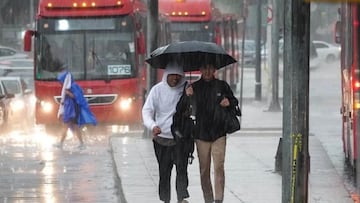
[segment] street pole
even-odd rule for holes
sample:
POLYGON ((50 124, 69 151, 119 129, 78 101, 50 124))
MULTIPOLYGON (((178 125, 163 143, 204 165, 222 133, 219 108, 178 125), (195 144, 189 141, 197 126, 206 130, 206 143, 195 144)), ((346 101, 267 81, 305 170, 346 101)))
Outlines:
MULTIPOLYGON (((148 0, 147 4, 148 6, 149 13, 147 17, 147 26, 148 24, 147 33, 147 45, 146 43, 147 51, 147 55, 149 56, 151 52, 157 48, 158 40, 158 25, 158 0, 148 0)), ((146 75, 147 95, 151 88, 151 87, 155 85, 157 81, 157 71, 155 68, 151 68, 149 64, 147 67, 146 75)), ((151 131, 146 128, 144 128, 144 132, 143 136, 147 138, 151 138, 151 131)))
MULTIPOLYGON (((291 120, 292 110, 291 106, 292 90, 292 79, 291 75, 292 67, 291 61, 292 55, 290 51, 283 53, 283 63, 284 65, 283 72, 283 132, 281 141, 282 155, 281 161, 282 161, 281 167, 282 181, 282 203, 290 203, 291 192, 290 188, 291 184, 291 159, 292 155, 291 144, 292 146, 291 134, 292 118, 291 120)), ((291 0, 284 0, 284 10, 281 12, 284 12, 284 50, 291 50, 291 37, 290 33, 292 24, 291 20, 286 20, 286 18, 292 15, 291 4, 291 0)))
POLYGON ((272 0, 272 13, 271 38, 271 42, 272 40, 271 47, 270 55, 271 59, 271 76, 272 86, 271 84, 272 89, 271 94, 272 92, 269 108, 268 110, 272 112, 277 112, 281 111, 281 109, 279 101, 279 21, 280 23, 279 16, 279 8, 281 3, 282 5, 283 0, 272 0))
POLYGON ((35 25, 34 24, 34 17, 35 19, 34 14, 34 0, 30 0, 29 13, 29 18, 30 22, 29 20, 30 28, 33 29, 34 29, 35 25))
POLYGON ((298 0, 286 0, 284 5, 285 11, 284 20, 285 24, 284 29, 284 51, 284 67, 284 89, 283 134, 283 139, 287 141, 283 143, 283 171, 288 170, 283 176, 283 181, 282 187, 283 191, 282 203, 308 203, 308 176, 310 165, 310 160, 308 147, 309 137, 309 68, 310 22, 310 5, 298 0), (290 158, 286 155, 290 154, 290 158), (287 119, 292 121, 286 121, 287 119))
POLYGON ((262 6, 262 0, 257 0, 257 14, 256 37, 256 43, 255 41, 256 46, 256 50, 255 67, 255 100, 257 101, 261 101, 262 97, 261 88, 262 88, 261 81, 261 42, 262 24, 261 20, 262 6))
MULTIPOLYGON (((158 23, 158 0, 148 0, 148 6, 149 14, 147 20, 148 27, 147 30, 147 51, 148 55, 154 50, 157 48, 158 40, 158 31, 157 27, 158 23)), ((156 84, 157 80, 157 70, 148 66, 147 71, 147 90, 149 91, 152 86, 156 84)))
POLYGON ((248 12, 247 14, 248 6, 248 5, 246 1, 244 1, 243 7, 242 18, 243 22, 242 23, 242 36, 241 53, 241 66, 240 83, 240 99, 239 103, 240 109, 242 109, 243 101, 243 85, 244 63, 244 56, 245 42, 246 36, 245 38, 246 32, 247 22, 247 18, 248 12))

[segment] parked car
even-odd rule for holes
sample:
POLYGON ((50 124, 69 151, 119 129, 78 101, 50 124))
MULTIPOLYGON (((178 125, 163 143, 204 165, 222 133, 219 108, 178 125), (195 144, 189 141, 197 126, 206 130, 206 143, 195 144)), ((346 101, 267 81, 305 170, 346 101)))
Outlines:
POLYGON ((33 59, 27 58, 9 58, 7 59, 0 59, 0 66, 5 66, 15 68, 33 68, 34 63, 33 59))
POLYGON ((2 46, 0 46, 0 60, 16 58, 28 58, 28 55, 24 52, 22 52, 18 50, 14 49, 10 47, 2 46))
POLYGON ((5 76, 13 76, 20 77, 25 80, 26 83, 28 88, 34 90, 34 73, 33 68, 34 64, 33 59, 21 58, 16 58, 14 59, 0 60, 0 77, 5 76))
POLYGON ((7 93, 2 83, 0 81, 0 134, 4 133, 6 130, 8 122, 8 116, 10 112, 10 100, 15 97, 13 96, 15 95, 7 93))
MULTIPOLYGON (((321 64, 321 60, 319 56, 318 51, 316 48, 314 41, 311 41, 310 44, 309 61, 310 59, 310 69, 312 69, 319 68, 321 64)), ((281 39, 279 41, 279 57, 280 63, 283 63, 284 44, 284 40, 282 39, 281 39)), ((262 58, 266 60, 269 56, 268 51, 267 52, 265 48, 263 49, 262 50, 262 58)))
POLYGON ((33 90, 29 89, 25 81, 20 77, 0 77, 0 81, 3 85, 7 93, 14 94, 14 98, 11 99, 10 104, 10 112, 8 116, 8 120, 14 124, 21 124, 26 127, 32 127, 34 124, 34 115, 35 103, 34 99, 33 90))
MULTIPOLYGON (((255 61, 256 45, 254 40, 245 40, 244 43, 244 64, 247 65, 252 65, 256 62, 255 61)), ((238 48, 240 55, 240 62, 242 59, 242 50, 243 42, 244 41, 240 40, 238 42, 238 48)))
POLYGON ((313 42, 315 47, 318 54, 319 59, 323 62, 330 63, 335 61, 339 59, 341 50, 340 46, 335 45, 327 42, 323 41, 314 40, 313 42))

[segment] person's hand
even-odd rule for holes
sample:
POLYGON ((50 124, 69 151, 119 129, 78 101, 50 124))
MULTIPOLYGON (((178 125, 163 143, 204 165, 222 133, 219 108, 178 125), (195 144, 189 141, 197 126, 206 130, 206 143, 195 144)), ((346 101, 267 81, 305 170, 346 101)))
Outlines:
POLYGON ((156 136, 161 133, 161 131, 160 127, 156 126, 152 129, 153 136, 156 136))
POLYGON ((193 94, 193 89, 191 85, 189 85, 185 90, 187 96, 192 96, 193 94))
POLYGON ((76 97, 74 95, 70 90, 66 89, 65 92, 65 93, 71 97, 72 98, 76 97))
POLYGON ((227 100, 229 99, 225 97, 221 100, 220 105, 220 106, 225 107, 229 106, 230 104, 229 100, 227 100))

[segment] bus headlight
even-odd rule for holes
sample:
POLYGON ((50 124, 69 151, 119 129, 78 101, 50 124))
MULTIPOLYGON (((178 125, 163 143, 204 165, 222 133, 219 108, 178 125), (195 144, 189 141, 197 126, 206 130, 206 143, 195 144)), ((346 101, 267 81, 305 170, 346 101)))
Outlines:
POLYGON ((132 98, 121 98, 119 103, 120 107, 121 110, 126 111, 127 111, 131 108, 132 102, 133 101, 132 98))
POLYGON ((53 110, 53 104, 49 102, 45 101, 41 101, 40 104, 41 107, 43 112, 48 113, 52 112, 53 110))
POLYGON ((354 95, 354 102, 353 100, 354 109, 359 110, 360 108, 360 92, 355 92, 354 95))
POLYGON ((359 110, 360 108, 360 103, 358 101, 354 103, 354 109, 355 109, 359 110))

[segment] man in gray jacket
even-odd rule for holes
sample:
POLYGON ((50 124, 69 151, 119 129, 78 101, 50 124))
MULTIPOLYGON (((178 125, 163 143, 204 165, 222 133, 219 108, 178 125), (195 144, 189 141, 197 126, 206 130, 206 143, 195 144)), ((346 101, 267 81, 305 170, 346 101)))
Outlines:
POLYGON ((176 109, 176 105, 183 92, 185 82, 184 73, 181 67, 176 64, 168 64, 163 75, 162 81, 152 87, 148 95, 142 110, 142 114, 144 125, 152 132, 153 138, 153 144, 155 153, 159 167, 159 194, 160 200, 169 203, 171 196, 171 173, 174 163, 176 167, 176 184, 177 198, 179 203, 187 203, 184 199, 190 197, 187 189, 188 185, 188 177, 187 168, 188 162, 187 155, 180 155, 175 151, 181 146, 175 142, 174 138, 171 132, 171 126, 176 109))

